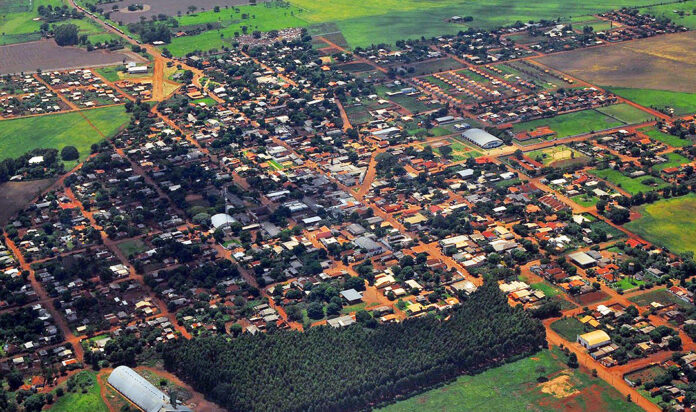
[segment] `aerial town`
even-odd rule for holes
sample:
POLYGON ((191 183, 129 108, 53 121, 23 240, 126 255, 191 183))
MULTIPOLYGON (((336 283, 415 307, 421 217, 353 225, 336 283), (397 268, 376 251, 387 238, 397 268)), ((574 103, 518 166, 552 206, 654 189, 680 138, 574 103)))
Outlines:
POLYGON ((0 0, 0 411, 172 412, 177 411, 441 411, 513 410, 691 411, 696 405, 696 2, 591 1, 580 4, 542 0, 532 7, 519 0, 386 2, 337 0, 242 1, 236 0, 0 0))

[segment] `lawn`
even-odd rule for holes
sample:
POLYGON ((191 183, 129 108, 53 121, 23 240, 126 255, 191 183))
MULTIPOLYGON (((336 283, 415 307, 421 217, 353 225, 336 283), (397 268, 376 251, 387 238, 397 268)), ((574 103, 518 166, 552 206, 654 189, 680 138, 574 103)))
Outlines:
POLYGON ((146 245, 139 239, 132 240, 127 240, 116 245, 126 257, 133 255, 138 254, 142 252, 146 249, 146 245))
POLYGON ((618 104, 596 109, 596 110, 620 121, 627 124, 641 123, 649 120, 654 117, 650 115, 650 114, 625 103, 618 104))
POLYGON ((562 293, 561 290, 545 282, 539 282, 530 285, 533 289, 542 291, 547 297, 551 297, 559 295, 562 293))
POLYGON ((451 383, 388 406, 379 411, 386 412, 461 411, 485 410, 516 411, 598 410, 628 411, 633 412, 642 410, 633 404, 627 403, 621 394, 601 379, 593 378, 579 370, 569 370, 564 362, 566 356, 555 348, 551 350, 544 350, 534 355, 484 372, 473 376, 461 376, 451 383), (552 383, 537 383, 538 376, 544 376, 552 382, 565 382, 569 385, 568 392, 578 391, 577 395, 563 394, 548 390, 552 383))
MULTIPOLYGON (((683 115, 696 112, 696 93, 691 93, 662 90, 635 88, 615 87, 609 87, 606 89, 620 96, 646 107, 658 108, 673 107, 675 115, 683 115)), ((692 4, 696 7, 696 3, 692 4)))
POLYGON ((630 301, 637 305, 642 307, 650 305, 652 302, 656 302, 665 305, 673 304, 674 303, 684 308, 687 308, 691 306, 666 290, 665 287, 661 289, 653 290, 643 294, 629 298, 630 301))
POLYGON ((213 99, 209 97, 205 97, 203 98, 197 99, 192 101, 191 103, 198 105, 201 103, 203 103, 207 106, 216 106, 217 104, 217 102, 213 99))
POLYGON ((578 195, 571 198, 575 203, 583 207, 591 207, 596 205, 599 200, 597 197, 591 196, 589 196, 584 194, 582 195, 578 195))
POLYGON ((661 171, 667 168, 675 167, 679 167, 683 164, 690 163, 690 160, 683 156, 677 153, 669 153, 660 156, 666 157, 668 161, 663 163, 657 164, 651 168, 656 171, 661 171))
POLYGON ((664 133, 661 131, 651 127, 647 127, 649 128, 638 129, 643 133, 655 140, 659 141, 668 145, 676 148, 689 146, 694 145, 692 141, 687 139, 683 139, 677 136, 672 135, 664 133))
POLYGON ((550 118, 544 118, 515 124, 512 129, 517 132, 532 130, 541 126, 548 126, 557 133, 557 137, 560 138, 596 131, 622 126, 623 123, 592 109, 564 114, 550 118))
POLYGON ((567 317, 556 321, 551 324, 551 329, 557 333, 565 339, 570 342, 575 342, 577 339, 577 335, 585 334, 585 329, 583 324, 577 319, 573 317, 567 317))
POLYGON ((38 148, 55 148, 59 150, 68 145, 76 146, 80 154, 80 159, 84 160, 89 154, 91 145, 104 139, 82 116, 84 115, 104 136, 110 136, 116 133, 121 126, 127 123, 129 117, 122 106, 113 106, 103 108, 67 113, 0 121, 0 153, 3 158, 9 157, 16 158, 31 150, 38 148))
POLYGON ((70 392, 66 390, 64 395, 56 400, 52 406, 50 411, 57 412, 89 411, 92 412, 108 412, 109 410, 103 401, 100 394, 100 388, 97 382, 96 373, 92 371, 83 371, 75 375, 77 381, 76 392, 70 392), (81 388, 86 388, 87 392, 83 394, 81 388))
POLYGON ((629 277, 624 277, 619 281, 610 285, 617 290, 620 289, 626 291, 637 288, 641 285, 645 284, 645 282, 640 280, 630 279, 629 277))
POLYGON ((693 216, 696 206, 696 194, 691 194, 681 197, 661 200, 654 203, 638 207, 637 211, 641 217, 626 224, 626 228, 648 240, 663 247, 669 248, 673 253, 685 252, 696 253, 696 221, 693 216))
POLYGON ((646 192, 660 189, 667 186, 668 184, 662 180, 649 175, 645 175, 637 178, 632 178, 625 175, 619 171, 609 168, 605 169, 599 170, 592 170, 589 172, 595 175, 610 182, 628 192, 629 194, 634 195, 640 192, 646 192), (648 179, 652 179, 656 182, 652 185, 647 185, 642 183, 648 179))

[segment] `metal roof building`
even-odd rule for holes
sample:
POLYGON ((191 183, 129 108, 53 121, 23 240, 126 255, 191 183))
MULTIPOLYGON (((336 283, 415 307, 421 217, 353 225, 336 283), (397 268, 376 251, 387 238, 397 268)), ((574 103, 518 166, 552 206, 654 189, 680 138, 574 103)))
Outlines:
POLYGON ((231 225, 236 222, 236 219, 229 215, 225 213, 220 213, 211 217, 211 223, 215 229, 227 227, 231 225))
POLYGON ((170 403, 170 398, 165 394, 132 369, 126 366, 119 366, 113 370, 108 379, 108 383, 129 400, 137 406, 146 412, 178 411, 185 412, 191 412, 190 408, 183 406, 173 407, 170 403))
POLYGON ((501 146, 504 142, 502 140, 485 131, 481 129, 476 128, 472 128, 462 133, 462 137, 477 145, 485 149, 490 149, 501 146))

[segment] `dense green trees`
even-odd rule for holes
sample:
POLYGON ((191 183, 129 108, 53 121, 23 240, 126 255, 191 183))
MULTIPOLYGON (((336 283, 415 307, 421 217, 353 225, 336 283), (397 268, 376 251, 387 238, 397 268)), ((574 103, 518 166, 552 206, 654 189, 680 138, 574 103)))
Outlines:
POLYGON ((78 43, 78 27, 74 24, 61 24, 63 25, 56 26, 54 30, 54 37, 57 44, 61 46, 74 45, 78 43))
POLYGON ((411 319, 399 324, 380 325, 371 330, 358 325, 342 329, 323 327, 313 328, 305 332, 281 331, 254 336, 244 335, 234 340, 219 336, 182 340, 164 349, 165 366, 229 410, 261 411, 354 410, 429 386, 463 373, 472 373, 494 365, 514 356, 530 353, 545 345, 544 327, 519 308, 511 308, 495 284, 491 282, 480 288, 445 322, 433 317, 411 319))

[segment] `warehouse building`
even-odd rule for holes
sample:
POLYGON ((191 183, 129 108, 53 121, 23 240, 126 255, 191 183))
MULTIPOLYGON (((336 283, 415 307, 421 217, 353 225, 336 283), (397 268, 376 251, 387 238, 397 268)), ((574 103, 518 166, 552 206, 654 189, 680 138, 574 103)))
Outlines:
POLYGON ((107 380, 109 384, 139 408, 146 412, 193 412, 190 408, 183 406, 172 406, 170 402, 170 397, 165 394, 132 369, 126 366, 120 366, 112 371, 107 380))
POLYGON ((601 330, 596 330, 591 332, 580 335, 577 336, 577 342, 587 349, 590 350, 607 345, 611 344, 611 339, 609 335, 605 332, 601 330))
POLYGON ((489 133, 481 129, 476 128, 472 128, 462 133, 462 137, 475 144, 485 149, 490 149, 498 147, 503 145, 503 141, 489 133))

